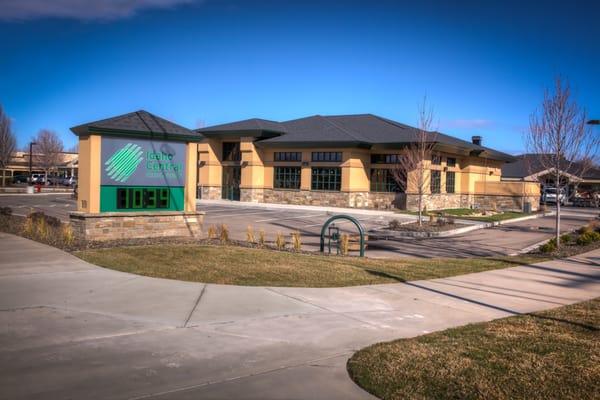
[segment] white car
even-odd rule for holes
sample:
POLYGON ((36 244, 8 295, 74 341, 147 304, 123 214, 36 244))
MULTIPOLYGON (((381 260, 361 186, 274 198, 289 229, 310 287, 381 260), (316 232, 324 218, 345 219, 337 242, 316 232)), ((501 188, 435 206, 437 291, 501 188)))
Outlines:
MULTIPOLYGON (((550 188, 545 188, 542 195, 542 202, 547 203, 557 203, 557 189, 552 187, 548 187, 550 188)), ((558 195, 558 200, 562 206, 563 205, 564 205, 566 201, 566 194, 564 190, 565 189, 560 189, 560 193, 558 195)))

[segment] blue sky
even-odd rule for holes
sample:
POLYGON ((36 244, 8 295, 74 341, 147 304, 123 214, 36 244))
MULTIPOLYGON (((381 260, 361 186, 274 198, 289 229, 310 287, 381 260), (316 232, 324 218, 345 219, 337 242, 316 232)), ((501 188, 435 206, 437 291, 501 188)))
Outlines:
POLYGON ((318 114, 372 113, 415 125, 418 105, 425 94, 433 106, 440 130, 468 140, 473 134, 483 135, 486 145, 515 154, 522 150, 521 132, 527 128, 529 115, 541 101, 544 90, 558 73, 569 79, 579 102, 586 107, 591 117, 600 118, 600 3, 592 1, 503 2, 479 1, 368 1, 134 0, 99 0, 92 2, 81 0, 0 0, 0 101, 11 118, 21 147, 42 128, 53 129, 62 137, 67 148, 76 143, 71 126, 140 109, 144 109, 190 128, 254 117, 283 120, 318 114))

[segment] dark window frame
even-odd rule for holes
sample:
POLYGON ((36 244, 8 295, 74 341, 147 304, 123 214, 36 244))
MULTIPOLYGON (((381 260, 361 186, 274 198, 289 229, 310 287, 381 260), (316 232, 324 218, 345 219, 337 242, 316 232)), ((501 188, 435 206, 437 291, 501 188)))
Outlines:
POLYGON ((316 191, 341 191, 342 172, 340 167, 311 167, 311 190, 316 191))
POLYGON ((456 173, 453 171, 450 171, 446 172, 446 185, 445 183, 446 189, 446 193, 455 193, 456 185, 456 173), (451 179, 448 178, 452 177, 451 178, 451 179))
POLYGON ((240 142, 222 142, 222 161, 229 162, 237 162, 241 161, 241 147, 240 142))
POLYGON ((312 152, 311 155, 311 160, 314 162, 342 162, 343 158, 343 156, 342 152, 324 152, 318 151, 320 152, 312 152))
POLYGON ((376 154, 371 154, 371 164, 394 164, 398 163, 400 158, 401 158, 401 154, 380 154, 374 153, 376 154))
POLYGON ((301 186, 301 167, 291 166, 275 166, 274 169, 274 178, 273 185, 274 189, 288 189, 299 190, 301 186))
POLYGON ((442 157, 434 154, 434 155, 431 156, 431 164, 434 165, 441 165, 442 157))
POLYGON ((370 192, 391 193, 397 193, 402 192, 402 188, 397 183, 394 178, 393 173, 391 169, 381 168, 371 168, 370 179, 370 192))
POLYGON ((274 161, 278 162, 280 161, 297 162, 301 162, 302 160, 302 153, 300 152, 275 152, 274 155, 274 161))
POLYGON ((431 194, 437 194, 441 193, 441 171, 439 170, 431 170, 430 173, 430 190, 431 194))
POLYGON ((457 159, 454 157, 447 157, 446 159, 446 163, 447 167, 456 167, 457 159), (451 161, 452 159, 452 163, 451 161))

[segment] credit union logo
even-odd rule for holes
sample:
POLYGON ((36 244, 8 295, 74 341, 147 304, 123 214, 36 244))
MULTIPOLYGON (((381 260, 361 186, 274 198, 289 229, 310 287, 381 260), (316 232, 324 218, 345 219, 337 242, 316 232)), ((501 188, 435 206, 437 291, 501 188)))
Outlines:
POLYGON ((143 159, 143 150, 139 145, 131 143, 127 143, 124 147, 116 151, 105 163, 105 172, 111 179, 117 182, 126 182, 135 171, 143 159))

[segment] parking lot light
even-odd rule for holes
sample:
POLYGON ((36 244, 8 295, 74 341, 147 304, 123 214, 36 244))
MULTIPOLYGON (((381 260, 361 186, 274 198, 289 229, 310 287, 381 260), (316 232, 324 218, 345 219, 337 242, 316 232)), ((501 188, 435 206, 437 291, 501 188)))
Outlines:
POLYGON ((32 151, 32 147, 37 144, 36 142, 32 141, 29 146, 29 183, 30 185, 33 184, 32 177, 32 160, 33 156, 32 151))

